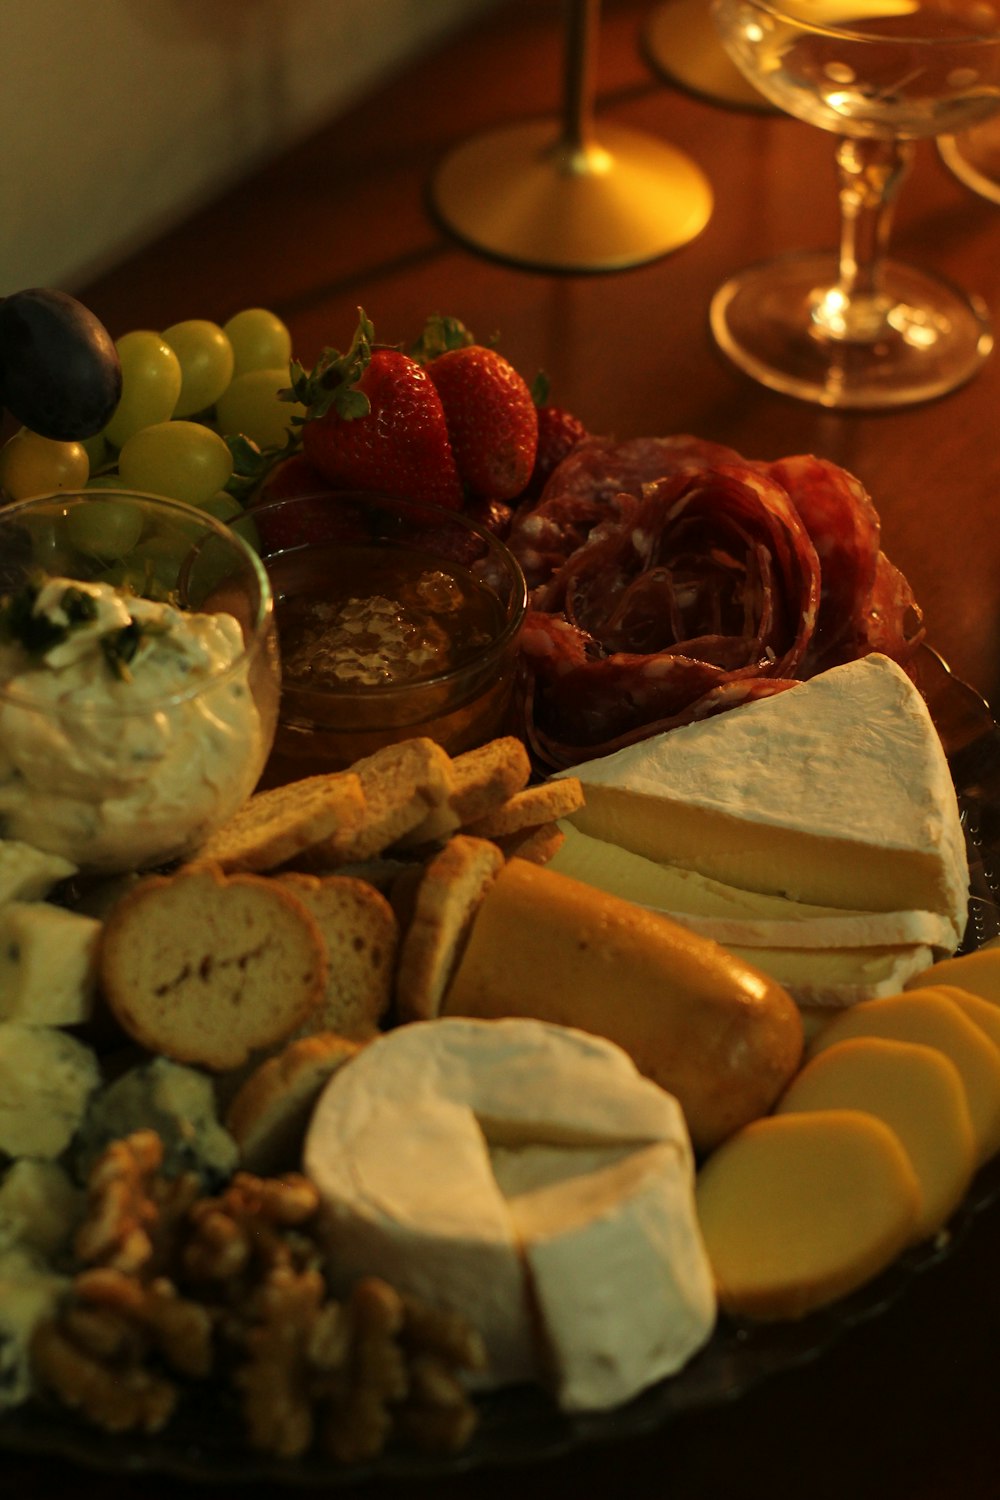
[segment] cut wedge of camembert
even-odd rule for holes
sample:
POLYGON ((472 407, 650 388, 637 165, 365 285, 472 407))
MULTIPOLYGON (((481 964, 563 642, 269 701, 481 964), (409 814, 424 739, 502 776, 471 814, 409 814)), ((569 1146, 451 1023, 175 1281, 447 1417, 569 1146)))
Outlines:
MULTIPOLYGON (((649 903, 739 949, 783 951, 877 948, 887 954, 884 970, 907 975, 913 950, 954 951, 965 928, 969 872, 958 806, 943 748, 924 701, 906 674, 885 656, 873 655, 832 669, 796 687, 709 720, 683 727, 569 770, 584 783, 585 805, 571 817, 576 830, 652 862, 656 870, 625 870, 624 878, 650 893, 649 903)), ((838 964, 828 999, 840 1003, 862 997, 838 964)), ((803 982, 813 1003, 825 988, 821 963, 803 982)))
POLYGON ((565 1410, 604 1409, 623 1403, 655 1380, 677 1371, 710 1336, 715 1316, 714 1288, 694 1213, 692 1152, 681 1112, 673 1097, 639 1074, 625 1052, 601 1038, 535 1020, 453 1019, 407 1024, 375 1040, 332 1077, 315 1110, 304 1148, 304 1168, 318 1188, 334 1266, 350 1274, 380 1274, 397 1287, 462 1313, 483 1335, 489 1356, 488 1385, 541 1379, 565 1410))

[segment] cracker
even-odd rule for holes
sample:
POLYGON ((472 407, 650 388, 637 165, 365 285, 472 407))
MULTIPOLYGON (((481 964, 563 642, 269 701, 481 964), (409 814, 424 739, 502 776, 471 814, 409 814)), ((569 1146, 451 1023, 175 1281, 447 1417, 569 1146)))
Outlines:
POLYGON ((480 904, 504 862, 503 854, 495 843, 458 833, 429 861, 413 898, 412 912, 401 944, 396 979, 396 1005, 399 1018, 405 1021, 436 1018, 480 904))
POLYGON ((542 824, 549 824, 568 816, 582 806, 584 799, 582 784, 576 777, 566 777, 522 789, 481 818, 466 824, 465 831, 476 836, 490 838, 505 837, 542 824))
POLYGON ((425 737, 415 737, 385 747, 354 763, 350 770, 359 779, 365 802, 364 818, 343 837, 312 847, 305 863, 315 870, 373 859, 408 835, 446 801, 451 787, 449 756, 437 743, 425 737))
POLYGON ((349 771, 311 777, 254 794, 228 822, 213 833, 198 852, 197 859, 211 862, 228 871, 265 872, 285 863, 316 844, 336 845, 363 824, 367 810, 361 779, 349 771))
POLYGON ((453 756, 449 768, 449 788, 446 800, 429 814, 427 818, 399 842, 400 849, 413 849, 432 845, 445 839, 468 823, 484 816, 526 785, 530 774, 530 762, 524 744, 513 736, 498 737, 475 749, 453 756))
POLYGON ((348 1038, 363 1040, 374 1034, 390 1003, 398 938, 397 920, 387 899, 366 882, 341 875, 316 876, 300 872, 284 872, 276 878, 302 902, 318 924, 326 945, 328 966, 325 995, 304 1023, 303 1034, 332 1031, 348 1038))
POLYGON ((327 981, 326 949, 318 925, 300 900, 276 881, 248 873, 227 874, 218 866, 201 862, 170 875, 148 877, 121 899, 104 924, 99 953, 99 979, 107 1002, 122 1028, 144 1047, 179 1062, 197 1064, 219 1072, 240 1066, 255 1050, 276 1045, 295 1030, 322 999, 327 981))
POLYGON ((243 1168, 256 1174, 269 1176, 300 1168, 302 1141, 317 1099, 335 1072, 359 1052, 362 1044, 329 1031, 294 1040, 279 1053, 265 1061, 245 1080, 226 1112, 225 1125, 238 1144, 243 1168))
POLYGON ((515 833, 499 837, 495 840, 507 859, 516 857, 538 864, 545 864, 554 857, 564 842, 566 835, 557 823, 546 823, 515 833))

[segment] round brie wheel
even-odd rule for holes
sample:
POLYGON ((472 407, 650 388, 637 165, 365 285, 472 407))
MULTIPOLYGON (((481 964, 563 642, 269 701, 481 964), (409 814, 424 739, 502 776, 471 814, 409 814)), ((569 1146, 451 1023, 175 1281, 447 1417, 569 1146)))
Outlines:
POLYGON ((484 1336, 489 1360, 486 1385, 542 1379, 565 1410, 594 1410, 620 1404, 654 1381, 679 1369, 710 1335, 716 1314, 713 1282, 695 1217, 692 1151, 680 1107, 672 1096, 640 1075, 625 1051, 601 1038, 541 1021, 446 1018, 400 1026, 367 1046, 332 1078, 316 1107, 304 1147, 304 1167, 319 1189, 333 1274, 346 1280, 367 1273, 464 1316, 484 1336))

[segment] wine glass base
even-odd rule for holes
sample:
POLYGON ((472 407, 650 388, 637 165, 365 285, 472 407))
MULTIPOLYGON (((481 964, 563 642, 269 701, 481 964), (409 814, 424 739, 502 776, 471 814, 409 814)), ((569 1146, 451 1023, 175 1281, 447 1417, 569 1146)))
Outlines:
POLYGON ((948 283, 895 261, 883 267, 883 288, 891 306, 886 325, 876 337, 848 341, 819 332, 813 310, 818 290, 834 287, 838 279, 836 256, 831 253, 811 253, 780 258, 739 272, 718 290, 710 303, 710 327, 720 348, 742 370, 767 388, 830 408, 884 409, 906 406, 938 397, 966 383, 980 368, 994 346, 989 315, 984 303, 948 283))
POLYGON ((677 249, 696 237, 709 221, 713 204, 712 190, 702 170, 682 152, 656 139, 610 124, 601 124, 600 141, 574 151, 559 140, 556 122, 547 120, 521 123, 478 136, 455 149, 440 166, 431 185, 431 206, 445 227, 470 248, 528 269, 586 272, 614 271, 649 262, 677 249))
POLYGON ((961 182, 980 196, 995 204, 1000 204, 1000 119, 994 118, 957 135, 941 137, 938 141, 939 152, 946 165, 961 182))
POLYGON ((708 0, 667 0, 652 12, 643 31, 643 47, 648 63, 660 77, 716 104, 774 114, 774 108, 747 79, 730 59, 711 19, 708 0))

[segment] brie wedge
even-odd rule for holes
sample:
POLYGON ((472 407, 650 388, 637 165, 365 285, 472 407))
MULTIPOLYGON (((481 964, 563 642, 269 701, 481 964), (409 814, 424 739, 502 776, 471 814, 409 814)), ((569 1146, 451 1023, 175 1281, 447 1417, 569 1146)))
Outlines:
POLYGON ((714 1289, 694 1214, 692 1151, 679 1107, 673 1097, 640 1075, 622 1049, 600 1038, 534 1020, 483 1021, 453 1018, 407 1024, 375 1040, 333 1076, 317 1105, 304 1147, 304 1168, 319 1189, 333 1266, 347 1275, 378 1274, 401 1289, 461 1313, 484 1337, 490 1361, 486 1384, 542 1379, 566 1410, 602 1409, 620 1404, 654 1381, 678 1370, 709 1337, 714 1323, 714 1289))
POLYGON ((835 668, 793 688, 710 719, 683 727, 568 770, 584 784, 585 804, 571 819, 579 830, 638 854, 744 890, 855 912, 927 911, 945 919, 952 949, 960 941, 966 919, 968 872, 964 839, 946 757, 924 701, 906 674, 886 656, 873 655, 835 668))

